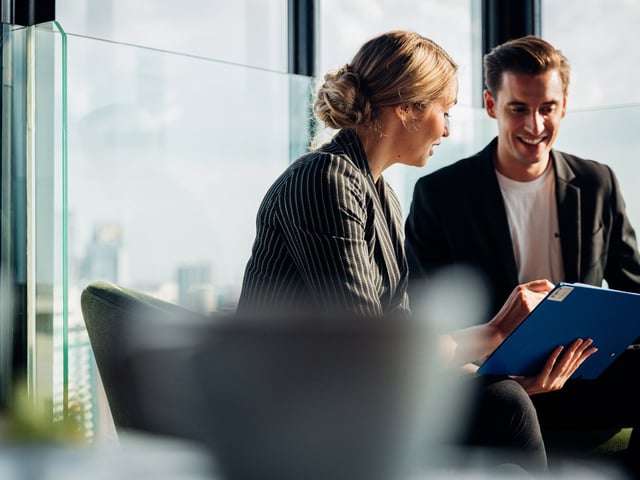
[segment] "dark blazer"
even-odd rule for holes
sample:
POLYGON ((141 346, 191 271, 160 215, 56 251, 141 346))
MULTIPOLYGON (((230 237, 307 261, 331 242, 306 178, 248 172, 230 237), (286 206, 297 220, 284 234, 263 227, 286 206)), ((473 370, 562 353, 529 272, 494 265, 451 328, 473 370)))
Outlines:
POLYGON ((366 316, 375 316, 408 311, 407 281, 408 271, 403 242, 403 218, 398 198, 382 177, 375 183, 362 145, 354 132, 346 130, 338 133, 331 142, 297 160, 275 181, 266 194, 257 214, 256 237, 245 273, 237 312, 265 313, 273 310, 337 311, 366 316))
MULTIPOLYGON (((476 268, 488 281, 492 292, 491 313, 495 313, 518 283, 517 270, 506 213, 493 162, 493 155, 498 142, 495 138, 490 144, 477 154, 420 178, 415 186, 411 208, 405 225, 406 247, 409 264, 411 289, 441 266, 453 264, 464 264, 476 268)), ((640 293, 640 260, 635 233, 625 213, 625 205, 614 172, 606 165, 554 150, 551 153, 555 168, 557 205, 565 281, 585 283, 600 286, 605 279, 611 288, 640 293)))

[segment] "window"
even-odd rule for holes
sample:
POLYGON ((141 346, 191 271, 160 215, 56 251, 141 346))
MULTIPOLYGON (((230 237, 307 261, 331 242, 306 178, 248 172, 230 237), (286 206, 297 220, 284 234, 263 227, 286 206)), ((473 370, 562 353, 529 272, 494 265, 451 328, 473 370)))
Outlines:
POLYGON ((191 55, 285 72, 287 68, 287 0, 235 0, 231 2, 204 0, 184 0, 177 2, 173 0, 56 0, 56 18, 66 32, 99 39, 191 55))
POLYGON ((320 74, 341 66, 350 61, 360 46, 371 37, 389 30, 398 29, 413 30, 437 42, 450 54, 460 67, 459 105, 470 106, 474 103, 473 86, 481 74, 479 68, 481 63, 480 26, 480 16, 472 0, 453 0, 445 2, 437 0, 418 1, 412 0, 376 0, 364 2, 355 0, 320 0, 319 29, 319 54, 320 74))
POLYGON ((610 165, 618 178, 625 200, 630 221, 637 231, 640 226, 640 193, 635 185, 640 177, 640 165, 636 160, 638 148, 637 127, 640 122, 640 93, 639 85, 640 68, 635 60, 640 56, 640 45, 637 41, 640 18, 640 2, 621 0, 542 0, 542 36, 566 54, 571 66, 571 80, 569 91, 567 114, 555 146, 559 149, 610 165))
POLYGON ((640 69, 636 60, 640 55, 640 45, 638 41, 638 26, 640 22, 640 2, 625 0, 541 0, 541 24, 542 36, 562 51, 569 60, 572 69, 569 102, 569 109, 579 109, 636 103, 640 101, 640 91, 638 87, 640 76, 640 69))

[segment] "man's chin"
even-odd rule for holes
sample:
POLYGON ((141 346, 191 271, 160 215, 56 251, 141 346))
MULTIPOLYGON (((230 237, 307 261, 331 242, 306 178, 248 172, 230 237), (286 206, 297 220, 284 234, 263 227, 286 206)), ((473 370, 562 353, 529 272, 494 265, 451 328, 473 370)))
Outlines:
POLYGON ((537 145, 533 145, 525 144, 521 142, 520 154, 521 158, 529 163, 535 163, 544 161, 548 158, 549 154, 549 150, 546 144, 541 143, 537 145))

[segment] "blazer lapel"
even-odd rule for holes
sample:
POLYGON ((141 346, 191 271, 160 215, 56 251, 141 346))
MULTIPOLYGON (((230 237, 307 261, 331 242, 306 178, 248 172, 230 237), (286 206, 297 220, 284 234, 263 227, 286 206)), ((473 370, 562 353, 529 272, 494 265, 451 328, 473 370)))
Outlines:
MULTIPOLYGON (((395 239, 400 232, 396 232, 396 226, 392 224, 391 220, 393 212, 389 212, 385 211, 372 178, 369 176, 369 183, 374 192, 373 201, 375 213, 374 227, 384 262, 385 269, 388 275, 391 298, 393 297, 392 292, 396 292, 400 279, 399 259, 396 254, 396 250, 392 234, 395 239)), ((389 194, 384 190, 384 183, 383 183, 382 192, 383 197, 389 194)), ((392 208, 388 201, 384 203, 392 208)), ((381 177, 380 182, 384 182, 381 177)), ((399 241, 403 240, 400 237, 399 241)), ((406 261, 406 257, 403 261, 406 261)))
MULTIPOLYGON (((389 287, 388 298, 392 301, 401 279, 399 262, 404 262, 403 268, 406 272, 406 258, 398 258, 394 246, 394 238, 401 243, 399 248, 403 248, 402 239, 401 232, 396 232, 397 228, 391 220, 396 212, 387 212, 383 207, 378 190, 372 176, 364 150, 355 132, 348 130, 341 130, 334 138, 334 144, 347 153, 348 158, 354 163, 367 179, 370 196, 373 200, 374 216, 374 228, 388 280, 389 287)), ((380 177, 381 192, 384 197, 390 194, 385 189, 384 179, 380 177)), ((397 208, 386 200, 384 205, 389 205, 389 208, 397 208)), ((402 218, 401 214, 397 214, 397 218, 402 218)))
POLYGON ((573 282, 580 281, 581 235, 581 214, 580 189, 571 183, 575 176, 561 153, 552 150, 552 156, 554 163, 556 178, 556 189, 558 216, 563 261, 566 281, 573 282))

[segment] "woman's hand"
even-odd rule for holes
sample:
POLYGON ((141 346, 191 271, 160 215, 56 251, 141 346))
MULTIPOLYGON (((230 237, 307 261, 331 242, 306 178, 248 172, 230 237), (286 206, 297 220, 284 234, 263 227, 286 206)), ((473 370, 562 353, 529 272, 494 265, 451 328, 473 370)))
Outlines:
POLYGON ((530 282, 516 286, 504 305, 491 321, 481 325, 469 327, 446 334, 441 335, 439 348, 441 357, 447 365, 457 367, 469 362, 483 361, 510 334, 547 294, 554 286, 550 281, 542 279, 530 282))
POLYGON ((573 374, 588 357, 597 351, 597 348, 591 346, 593 342, 592 339, 576 339, 576 340, 565 349, 563 346, 558 346, 549 357, 540 373, 533 377, 514 377, 524 388, 530 395, 553 391, 561 389, 573 374))
POLYGON ((545 279, 540 279, 516 286, 500 310, 488 324, 491 327, 496 331, 498 344, 502 342, 522 321, 554 287, 554 284, 545 279))

